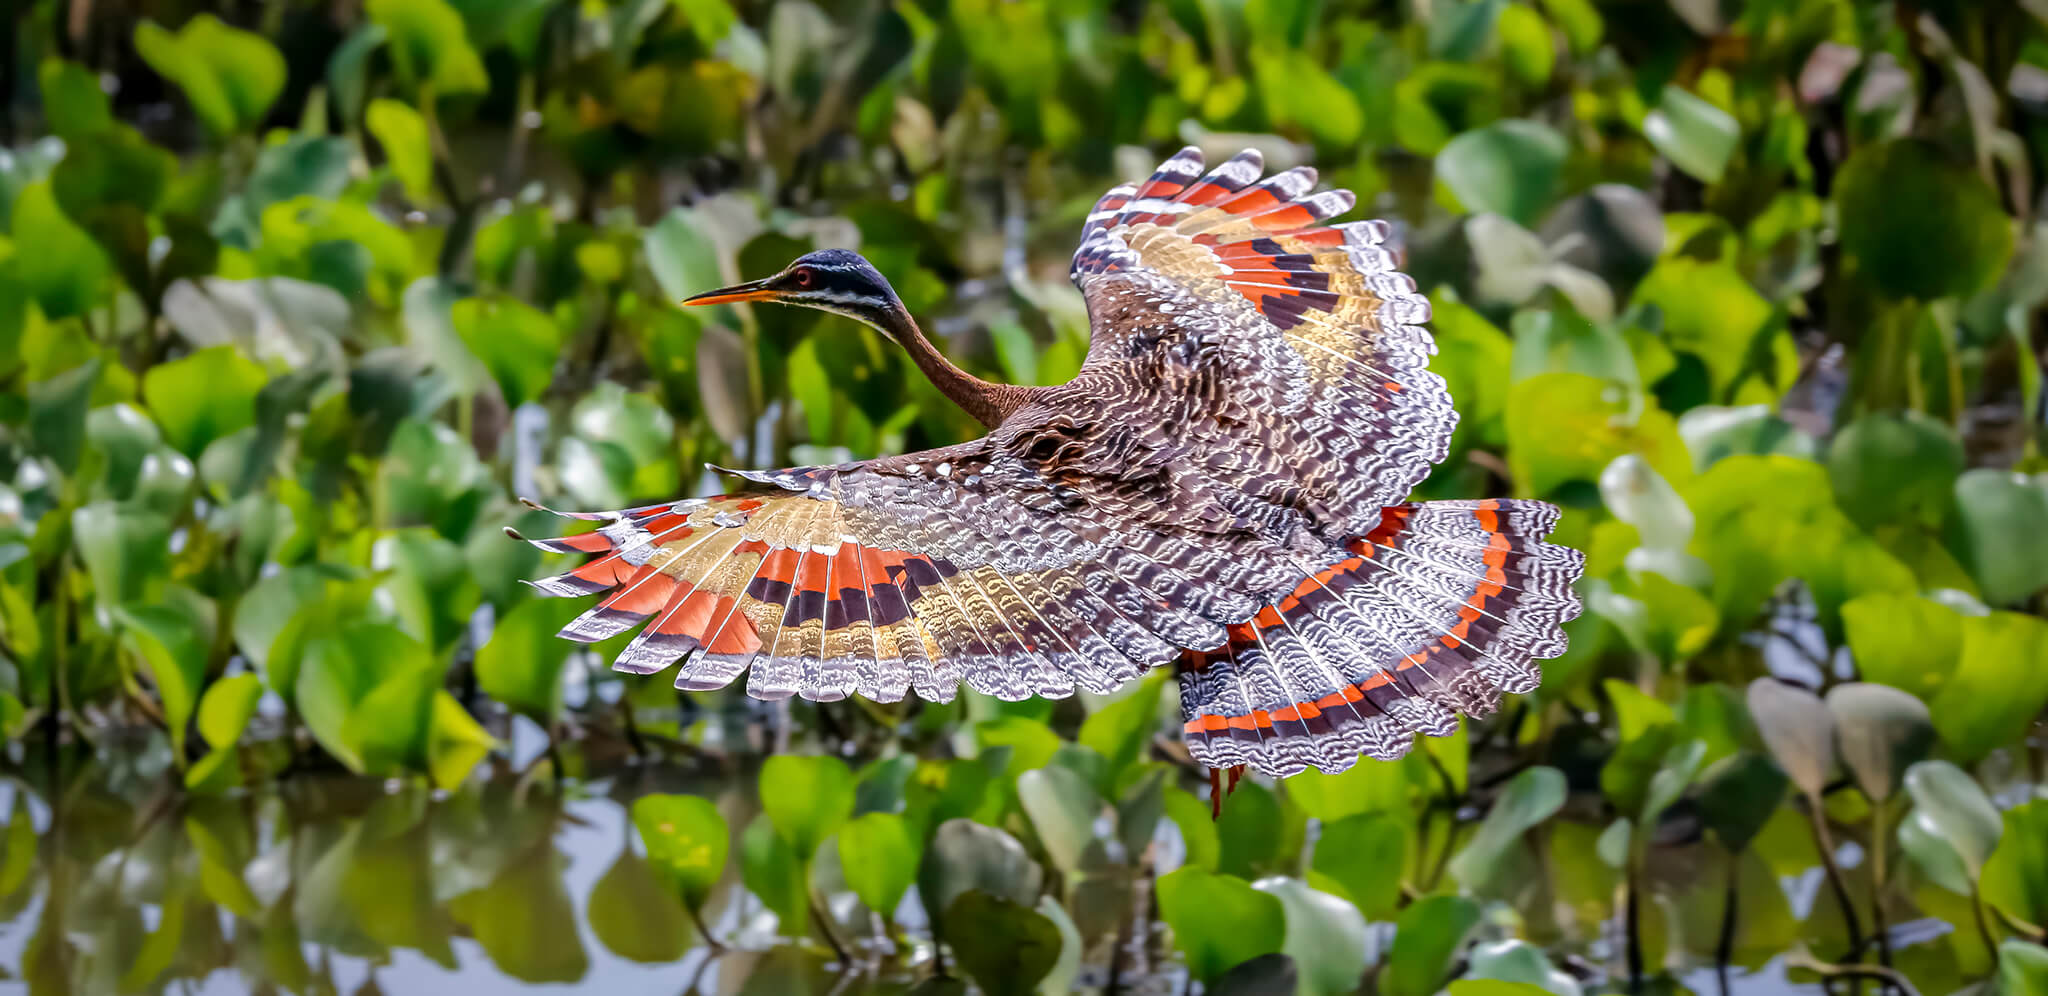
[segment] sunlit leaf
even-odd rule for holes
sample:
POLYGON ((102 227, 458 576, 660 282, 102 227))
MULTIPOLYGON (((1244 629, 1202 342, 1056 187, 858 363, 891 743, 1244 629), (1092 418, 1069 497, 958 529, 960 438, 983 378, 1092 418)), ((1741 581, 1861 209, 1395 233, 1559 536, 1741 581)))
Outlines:
POLYGON ((1173 929, 1175 946, 1185 954, 1190 974, 1199 980, 1212 981, 1237 964, 1261 955, 1281 950, 1285 939, 1285 907, 1276 896, 1256 890, 1240 878, 1209 873, 1196 868, 1182 868, 1158 879, 1157 894, 1161 918, 1173 929))
POLYGON ((249 130, 260 123, 281 92, 287 79, 285 59, 264 36, 225 24, 211 14, 201 14, 189 20, 174 33, 146 20, 135 27, 134 48, 158 73, 177 83, 201 120, 216 136, 249 130))
POLYGON ((845 763, 832 756, 779 755, 768 759, 760 771, 760 794, 764 812, 801 862, 807 866, 820 845, 843 825, 852 814, 856 784, 845 763))
POLYGON ((1402 818, 1386 813, 1362 813, 1324 824, 1317 840, 1311 866, 1314 871, 1341 886, 1347 898, 1367 917, 1381 920, 1393 913, 1400 898, 1403 877, 1415 833, 1402 818))
POLYGON ((649 866, 666 880, 684 904, 692 909, 701 908, 723 872, 731 839, 725 819, 711 800, 696 796, 653 794, 636 799, 632 807, 632 818, 647 852, 649 866))
POLYGON ((177 360, 151 367, 143 376, 143 395, 169 443, 188 456, 197 456, 212 441, 254 423, 256 397, 268 379, 262 368, 230 346, 216 346, 177 360))
POLYGON ((838 831, 838 847, 842 874, 854 892, 869 909, 887 918, 892 918, 908 889, 916 880, 922 848, 909 823, 899 814, 891 812, 870 812, 853 819, 838 831))
POLYGON ((1284 909, 1286 928, 1283 951, 1294 960, 1299 976, 1299 991, 1306 996, 1355 992, 1367 967, 1366 955, 1369 941, 1366 919, 1355 906, 1339 897, 1316 890, 1297 878, 1269 877, 1253 882, 1253 889, 1278 897, 1284 909))
POLYGON ((1548 126, 1524 119, 1509 119, 1461 134, 1436 154, 1437 175, 1469 213, 1494 212, 1526 226, 1533 223, 1555 194, 1567 153, 1566 139, 1548 126))
POLYGON ((1018 776, 1017 791, 1021 805, 1054 863, 1064 875, 1073 875, 1078 870, 1087 847, 1094 839, 1094 822, 1102 807, 1101 799, 1086 779, 1070 770, 1055 766, 1027 771, 1018 776))
POLYGON ((1834 719, 1843 763, 1851 771, 1866 796, 1873 802, 1883 803, 1895 792, 1906 767, 1924 758, 1935 737, 1927 705, 1905 692, 1884 685, 1864 683, 1844 683, 1829 690, 1825 701, 1834 719))
POLYGON ((563 673, 574 644, 557 636, 558 631, 587 607, 565 599, 535 599, 519 604, 498 621, 489 640, 476 652, 475 665, 478 683, 484 692, 546 725, 557 721, 563 706, 563 673))
POLYGON ((1016 839, 998 829, 960 818, 941 823, 923 855, 917 880, 921 898, 935 919, 961 894, 972 888, 1022 904, 1035 902, 1043 874, 1016 839))
POLYGON ((1719 183, 1740 138, 1740 129, 1734 117, 1710 103, 1675 86, 1664 87, 1659 105, 1645 116, 1642 127, 1651 144, 1681 170, 1707 183, 1719 183))
POLYGON ((1408 906, 1400 915, 1388 961, 1379 978, 1379 990, 1391 996, 1429 996, 1442 988, 1449 976, 1452 964, 1468 935, 1480 920, 1480 908, 1471 899, 1451 895, 1437 895, 1424 898, 1408 906))
POLYGON ((1971 880, 1977 877, 1999 842, 2003 829, 2000 814, 1974 780, 1963 770, 1945 760, 1921 761, 1907 770, 1904 782, 1915 806, 1910 818, 1949 844, 1960 858, 1971 880))
POLYGON ((1983 864, 1980 886, 1984 900, 2023 922, 2037 924, 2048 923, 2048 800, 2037 798, 2005 811, 2003 815, 2003 830, 1997 845, 1983 864))
POLYGON ((1507 851, 1517 845, 1524 833, 1553 816, 1566 800, 1566 781, 1563 773, 1554 768, 1539 766, 1524 770, 1509 781, 1488 811, 1477 832, 1451 861, 1448 868, 1452 875, 1469 887, 1477 888, 1493 876, 1507 851))

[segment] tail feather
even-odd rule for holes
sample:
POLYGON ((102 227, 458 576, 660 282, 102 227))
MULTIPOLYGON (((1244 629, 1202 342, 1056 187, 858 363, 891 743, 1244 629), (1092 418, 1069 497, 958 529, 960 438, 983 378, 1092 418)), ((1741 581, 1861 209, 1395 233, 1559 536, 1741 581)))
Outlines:
POLYGON ((1180 664, 1184 729, 1193 756, 1213 768, 1247 764, 1269 775, 1286 776, 1312 766, 1327 773, 1346 770, 1362 755, 1388 760, 1406 754, 1416 733, 1438 736, 1455 732, 1458 714, 1484 715, 1496 708, 1502 693, 1528 691, 1540 677, 1535 661, 1563 652, 1563 624, 1580 612, 1572 586, 1583 567, 1578 552, 1542 541, 1556 519, 1556 510, 1539 502, 1492 500, 1478 502, 1433 502, 1389 507, 1378 527, 1352 544, 1353 556, 1307 574, 1295 592, 1245 626, 1231 627, 1229 642, 1213 651, 1187 655, 1180 664))

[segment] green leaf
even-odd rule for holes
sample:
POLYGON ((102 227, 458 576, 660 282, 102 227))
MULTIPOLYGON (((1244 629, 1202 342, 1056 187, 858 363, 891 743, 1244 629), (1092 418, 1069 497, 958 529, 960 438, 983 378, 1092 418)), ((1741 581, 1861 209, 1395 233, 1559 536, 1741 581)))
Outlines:
POLYGON ((59 137, 71 140, 97 132, 115 123, 109 97, 102 87, 98 75, 86 66, 56 58, 45 58, 38 68, 37 81, 47 126, 59 137))
POLYGON ((1370 918, 1383 919, 1392 915, 1399 905, 1404 870, 1407 866, 1414 833, 1406 821, 1388 813, 1359 813, 1323 825, 1315 846, 1311 866, 1314 872, 1337 884, 1361 913, 1370 918))
POLYGON ((198 708, 198 730, 207 744, 217 750, 225 750, 235 745, 255 712, 263 690, 260 679, 254 674, 246 672, 221 678, 206 689, 198 708))
POLYGON ((1366 919, 1357 908, 1342 898, 1316 890, 1297 878, 1269 877, 1253 882, 1253 889, 1278 897, 1283 907, 1286 926, 1283 950, 1297 965, 1299 992, 1305 996, 1331 996, 1356 992, 1367 966, 1366 953, 1370 944, 1366 919))
POLYGON ((186 455, 196 457, 210 442, 253 424, 255 417, 255 399, 268 379, 262 367, 248 359, 232 346, 221 345, 202 350, 185 357, 151 367, 142 377, 143 396, 170 444, 186 455))
POLYGON ((1480 907, 1468 898, 1451 895, 1434 895, 1420 899, 1403 910, 1398 920, 1388 962, 1380 977, 1379 991, 1390 996, 1430 996, 1442 988, 1450 974, 1452 965, 1467 936, 1480 920, 1480 907))
POLYGON ((662 887, 653 868, 627 847, 592 887, 584 907, 592 933, 606 949, 625 960, 649 964, 667 964, 680 960, 691 946, 693 928, 675 892, 662 887))
POLYGON ((1775 759, 1796 787, 1811 798, 1819 798, 1835 765, 1834 720, 1822 699, 1806 689, 1771 678, 1756 678, 1748 687, 1746 701, 1759 733, 1775 759))
POLYGON ((469 42, 461 15, 444 0, 370 0, 365 7, 371 19, 385 29, 392 63, 401 81, 412 90, 437 97, 487 91, 490 83, 480 58, 469 42))
POLYGON ((1540 87, 1549 81, 1557 56, 1548 25, 1534 9, 1517 3, 1509 3, 1501 9, 1495 29, 1501 44, 1503 62, 1516 79, 1525 86, 1540 87))
POLYGON ((1142 759, 1159 725, 1158 711, 1161 695, 1165 685, 1165 674, 1149 675, 1084 718, 1075 741, 1094 750, 1105 759, 1103 778, 1095 787, 1106 796, 1113 794, 1125 770, 1142 759))
POLYGON ((1576 978, 1552 965, 1539 948, 1519 939, 1508 939, 1495 942, 1476 944, 1471 952, 1467 978, 1450 983, 1452 996, 1465 996, 1476 991, 1482 996, 1530 996, 1536 993, 1545 993, 1551 996, 1580 996, 1583 990, 1576 978))
POLYGON ((779 833, 806 868, 824 840, 834 834, 851 817, 855 796, 855 780, 843 761, 831 756, 778 755, 767 760, 760 773, 759 790, 763 809, 779 833))
POLYGON ((1708 826, 1731 853, 1740 853, 1756 838, 1777 811, 1790 782, 1781 769, 1769 757, 1743 751, 1727 758, 1707 770, 1699 798, 1700 810, 1708 826))
POLYGON ((2048 948, 2016 939, 2007 939, 2000 944, 1997 957, 1998 971, 1996 985, 1997 996, 2048 996, 2048 948))
POLYGON ((404 187, 408 197, 416 202, 426 202, 432 195, 432 156, 427 125, 423 116, 409 105, 385 97, 372 100, 366 112, 365 125, 381 147, 387 163, 404 187))
POLYGON ((1509 462, 1520 492, 1543 495, 1570 481, 1594 482, 1614 459, 1626 453, 1638 453, 1664 478, 1680 488, 1691 475, 1691 459, 1677 434, 1672 417, 1658 408, 1631 405, 1626 390, 1594 377, 1570 373, 1545 373, 1513 384, 1504 414, 1509 448, 1509 462))
POLYGON ((1553 816, 1563 805, 1566 795, 1566 779, 1562 772, 1546 765, 1525 769, 1510 780, 1487 813, 1477 832, 1451 861, 1448 868, 1452 875, 1469 888, 1477 889, 1495 876, 1508 852, 1517 845, 1526 832, 1553 816))
POLYGON ((778 914, 778 932, 785 936, 802 937, 807 934, 808 883, 807 874, 809 863, 794 852, 764 813, 756 818, 740 835, 740 860, 742 883, 770 910, 778 914))
POLYGON ((647 863, 689 910, 701 909, 725 868, 730 842, 729 826, 715 804, 703 797, 667 794, 650 794, 633 801, 631 817, 647 852, 647 863))
POLYGON ((1974 169, 1961 163, 1932 142, 1916 139, 1864 143, 1843 165, 1835 180, 1839 244, 1873 288, 1890 297, 1927 300, 1970 293, 1989 284, 2002 270, 2013 246, 2012 224, 1997 195, 1974 169))
MULTIPOLYGON (((89 439, 110 458, 109 482, 116 497, 125 497, 145 456, 156 449, 156 427, 137 416, 131 420, 120 415, 122 432, 91 430, 101 420, 89 421, 88 408, 103 365, 96 357, 68 371, 27 386, 28 435, 36 451, 47 457, 67 475, 77 469, 84 442, 89 439), (118 482, 125 477, 127 488, 118 482)), ((113 413, 133 412, 126 405, 101 410, 113 413)))
POLYGON ((1962 643, 1962 616, 1946 605, 1915 595, 1875 593, 1856 598, 1843 606, 1842 612, 1846 641, 1853 653, 1859 674, 1864 680, 1902 689, 1930 702, 1959 665, 1958 651, 1962 643))
POLYGON ((1520 118, 1503 120, 1457 136, 1436 155, 1436 175, 1468 213, 1492 212, 1504 216, 1526 227, 1533 224, 1557 193, 1568 148, 1565 138, 1546 125, 1520 118))
POLYGON ((16 195, 12 208, 12 232, 15 245, 35 247, 33 252, 16 252, 10 259, 14 279, 18 280, 47 319, 56 320, 81 315, 98 305, 112 266, 95 239, 60 209, 49 181, 28 184, 16 195))
POLYGON ((1025 771, 1017 777, 1017 791, 1021 805, 1055 865, 1063 875, 1072 876, 1079 870, 1088 847, 1094 840, 1094 823, 1103 806, 1102 800, 1082 775, 1063 767, 1049 766, 1041 769, 1025 771))
POLYGON ((450 321, 468 348, 496 380, 509 408, 537 399, 552 382, 555 364, 562 342, 562 334, 552 319, 529 305, 508 297, 464 299, 453 303, 450 321))
POLYGON ((2019 603, 2048 585, 2048 479, 1980 467, 1954 478, 1955 517, 1952 524, 1950 545, 1977 581, 1986 602, 1997 607, 2019 603))
POLYGON ((1904 783, 1915 805, 1909 819, 1948 844, 1960 859, 1970 879, 1978 879, 1986 863, 1999 843, 2003 827, 2000 814, 1980 787, 1965 771, 1946 761, 1935 760, 1916 763, 1907 770, 1904 783))
POLYGON ((1168 788, 1164 794, 1164 804, 1167 816, 1173 821, 1180 834, 1186 852, 1185 865, 1213 872, 1217 869, 1220 857, 1220 842, 1209 804, 1178 788, 1168 788))
POLYGON ((164 712, 176 761, 183 767, 185 734, 197 706, 207 664, 207 649, 197 624, 189 613, 166 604, 119 609, 118 614, 131 645, 146 664, 164 712))
POLYGON ((2004 811, 2002 836, 1984 864, 1979 885, 1985 900, 2021 921, 2036 924, 2048 923, 2048 800, 2038 798, 2004 811))
POLYGON ((124 509, 110 501, 98 501, 79 507, 72 515, 72 531, 80 558, 87 568, 97 600, 109 606, 136 600, 157 585, 166 571, 170 523, 161 513, 124 509))
POLYGON ((1845 683, 1830 689, 1825 700, 1835 722, 1843 762, 1855 776, 1866 797, 1874 803, 1883 803, 1893 795, 1906 768, 1924 758, 1935 737, 1928 707, 1910 694, 1884 685, 1864 683, 1845 683))
POLYGON ((211 14, 201 14, 186 22, 175 34, 148 20, 136 26, 134 41, 136 50, 153 69, 179 86, 196 113, 214 135, 224 136, 252 129, 261 122, 282 91, 287 75, 284 58, 265 37, 224 24, 211 14))
POLYGON ((1759 338, 1774 325, 1773 309, 1728 258, 1707 263, 1684 255, 1661 259, 1637 287, 1632 301, 1637 307, 1654 306, 1661 316, 1663 337, 1673 350, 1695 356, 1707 369, 1713 400, 1720 401, 1746 367, 1751 366, 1759 338))
POLYGON ((389 624, 364 622, 349 625, 313 643, 297 676, 294 698, 308 729, 328 752, 358 772, 370 772, 401 761, 422 760, 433 723, 433 700, 426 692, 439 688, 439 669, 421 644, 389 624))
POLYGON ((448 691, 442 690, 435 695, 428 748, 428 774, 434 787, 446 791, 456 789, 483 759, 500 746, 448 691))
POLYGON ((1257 890, 1238 878, 1210 873, 1194 868, 1181 868, 1157 880, 1157 899, 1161 918, 1172 928, 1175 946, 1184 953, 1191 976, 1205 982, 1213 981, 1241 962, 1282 949, 1285 937, 1285 907, 1277 897, 1257 890))
POLYGON ((946 909, 947 935, 959 965, 987 996, 1030 996, 1059 960, 1064 941, 1056 924, 1036 910, 1005 897, 993 896, 976 888, 960 894, 946 909))
POLYGON ((842 873, 848 884, 867 908, 892 921, 904 895, 916 879, 922 848, 911 826, 901 814, 890 812, 869 812, 852 820, 840 829, 837 840, 842 873))
POLYGON ((2009 612, 1995 612, 1988 615, 1966 617, 1961 621, 1962 636, 1959 667, 1928 704, 1938 733, 1958 760, 1972 764, 1999 747, 2018 742, 2048 702, 2048 623, 2037 617, 2009 612))
POLYGON ((1036 902, 1043 874, 1016 839, 1001 830, 958 817, 940 824, 923 856, 918 875, 919 894, 936 924, 942 924, 941 914, 963 893, 974 888, 1021 904, 1036 902))
POLYGON ((1947 425, 1919 413, 1910 412, 1865 415, 1840 431, 1830 445, 1827 464, 1837 502, 1847 516, 1868 530, 1890 523, 1912 523, 1932 527, 1941 525, 1953 501, 1953 485, 1966 464, 1961 444, 1947 425))
POLYGON ((1654 147, 1681 170, 1709 184, 1720 182, 1729 160, 1740 142, 1740 128, 1734 117, 1710 103, 1675 86, 1667 85, 1663 90, 1659 105, 1644 117, 1642 125, 1645 135, 1654 147))
POLYGON ((485 693, 548 727, 557 721, 563 707, 563 673, 574 644, 555 635, 586 606, 565 599, 533 599, 515 606, 498 621, 488 642, 476 651, 475 664, 478 685, 485 693))
POLYGON ((1388 812, 1405 818, 1413 815, 1417 807, 1417 767, 1407 761, 1393 763, 1360 763, 1334 776, 1312 768, 1288 779, 1285 784, 1290 799, 1308 815, 1327 824, 1352 815, 1373 812, 1388 812))

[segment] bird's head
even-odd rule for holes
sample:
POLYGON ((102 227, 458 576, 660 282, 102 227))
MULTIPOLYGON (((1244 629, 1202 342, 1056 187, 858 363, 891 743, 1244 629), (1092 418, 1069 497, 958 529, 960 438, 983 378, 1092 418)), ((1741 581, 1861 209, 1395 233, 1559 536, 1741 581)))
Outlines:
POLYGON ((888 281, 864 257, 845 249, 826 249, 802 255, 783 270, 771 276, 695 295, 681 302, 690 306, 743 302, 772 302, 813 308, 851 317, 891 335, 904 309, 888 281))

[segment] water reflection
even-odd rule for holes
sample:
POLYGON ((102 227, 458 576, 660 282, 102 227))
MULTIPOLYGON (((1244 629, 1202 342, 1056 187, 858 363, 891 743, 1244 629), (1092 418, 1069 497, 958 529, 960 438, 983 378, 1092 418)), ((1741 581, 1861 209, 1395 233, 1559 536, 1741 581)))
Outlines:
MULTIPOLYGON (((342 776, 298 775, 249 794, 222 798, 189 797, 157 789, 136 769, 73 758, 62 778, 33 758, 0 783, 0 810, 10 814, 0 838, 0 969, 35 993, 345 993, 500 992, 561 983, 606 993, 827 992, 836 982, 820 957, 786 947, 767 956, 738 950, 712 957, 684 911, 638 855, 627 808, 641 794, 660 791, 708 794, 734 825, 744 825, 755 813, 747 776, 692 775, 667 766, 625 768, 557 790, 507 772, 450 794, 342 776)), ((704 911, 715 935, 748 938, 759 909, 729 870, 704 911)), ((898 991, 905 985, 887 984, 838 991, 898 991)))

